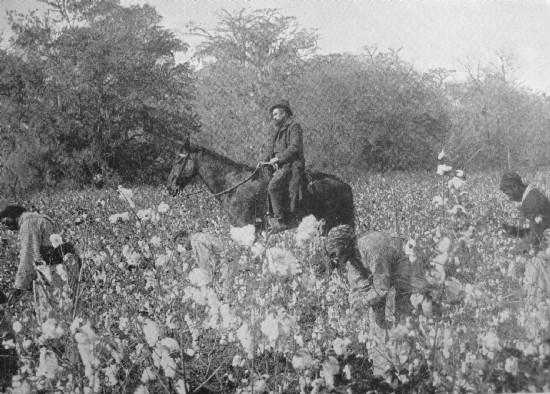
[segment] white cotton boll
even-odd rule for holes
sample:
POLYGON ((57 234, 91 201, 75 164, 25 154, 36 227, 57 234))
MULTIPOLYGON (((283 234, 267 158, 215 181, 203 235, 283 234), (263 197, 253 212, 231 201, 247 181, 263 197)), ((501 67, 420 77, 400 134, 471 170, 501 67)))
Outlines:
POLYGON ((119 198, 120 199, 124 201, 128 202, 131 208, 135 208, 135 204, 133 201, 133 191, 130 189, 125 188, 120 185, 119 185, 117 189, 119 198))
POLYGON ((74 319, 70 326, 70 330, 73 335, 74 335, 77 330, 78 330, 80 326, 83 322, 83 319, 79 317, 78 317, 74 319))
POLYGON ((179 351, 179 345, 177 341, 173 338, 168 337, 164 337, 160 342, 161 345, 167 348, 170 352, 174 352, 179 351))
POLYGON ((59 234, 51 234, 49 238, 49 240, 52 246, 55 248, 63 244, 63 240, 61 235, 59 234))
POLYGON ((295 238, 298 245, 301 246, 307 241, 317 236, 319 232, 320 221, 317 220, 314 215, 309 215, 304 217, 300 223, 296 231, 295 238))
POLYGON ((292 363, 293 367, 297 370, 302 370, 307 369, 312 367, 314 363, 314 361, 310 354, 306 351, 300 351, 295 355, 294 355, 292 359, 292 363))
POLYGON ((292 276, 298 273, 298 262, 291 252, 284 249, 276 248, 269 248, 266 252, 268 263, 268 270, 273 274, 281 276, 292 276))
POLYGON ((162 202, 158 205, 157 210, 160 213, 164 213, 168 212, 169 208, 168 204, 162 202))
POLYGON ((12 394, 31 394, 32 392, 32 387, 28 380, 26 380, 20 381, 20 377, 18 374, 19 380, 16 380, 14 376, 12 379, 12 387, 9 392, 12 394))
POLYGON ((448 188, 457 190, 462 188, 463 187, 465 183, 464 179, 458 177, 454 177, 448 181, 448 188))
POLYGON ((246 361, 241 355, 237 354, 233 357, 232 362, 232 364, 230 364, 234 367, 242 367, 245 365, 246 361))
POLYGON ((251 251, 252 258, 261 258, 266 249, 265 248, 261 243, 257 242, 255 242, 250 249, 251 251))
POLYGON ((62 281, 67 282, 68 282, 68 275, 65 266, 62 264, 56 264, 55 266, 55 270, 56 272, 62 280, 62 281))
POLYGON ((146 367, 141 374, 141 383, 145 384, 145 383, 153 381, 157 379, 157 376, 151 367, 146 367))
POLYGON ((517 375, 519 370, 518 365, 518 359, 515 357, 508 357, 505 362, 505 371, 509 373, 513 376, 517 375))
POLYGON ((243 347, 249 359, 253 359, 254 349, 254 345, 252 337, 249 326, 245 323, 236 331, 237 338, 243 347))
POLYGON ((233 241, 242 246, 252 247, 256 237, 254 225, 248 225, 241 227, 230 227, 230 235, 233 241))
POLYGON ((125 331, 128 329, 129 325, 129 319, 126 317, 120 317, 119 321, 119 325, 118 326, 121 331, 125 331))
POLYGON ((176 383, 175 387, 176 389, 177 394, 188 394, 188 388, 184 380, 183 379, 179 379, 176 383))
POLYGON ((421 307, 423 315, 427 317, 431 317, 433 312, 433 304, 431 300, 427 298, 423 298, 422 302, 421 303, 421 307))
POLYGON ((14 321, 12 325, 13 330, 15 333, 19 333, 23 328, 22 324, 18 321, 14 321))
POLYGON ((438 175, 445 175, 452 171, 452 167, 444 164, 441 164, 437 166, 437 171, 436 171, 438 175))
POLYGON ((108 221, 112 224, 114 224, 120 221, 121 222, 125 222, 129 221, 129 213, 127 212, 122 212, 124 213, 110 215, 108 221))
POLYGON ((446 154, 443 148, 442 150, 438 155, 438 159, 439 161, 443 160, 446 156, 446 154))
POLYGON ((146 208, 148 209, 142 209, 137 211, 137 213, 136 213, 139 219, 144 222, 152 219, 154 212, 151 208, 146 208))
POLYGON ((194 285, 198 287, 203 287, 209 284, 211 280, 210 276, 207 271, 201 268, 194 268, 189 274, 188 278, 190 282, 194 285))
POLYGON ((162 368, 166 377, 170 378, 174 378, 176 373, 177 366, 176 363, 172 358, 167 351, 166 351, 162 353, 162 356, 160 361, 160 365, 162 368))
POLYGON ((149 392, 146 386, 142 385, 139 385, 134 393, 135 394, 149 394, 149 392))
POLYGON ((156 236, 151 237, 150 242, 150 244, 156 247, 160 247, 162 243, 160 237, 158 235, 154 235, 156 236))
POLYGON ((440 196, 436 196, 432 199, 432 203, 436 206, 441 206, 445 205, 446 201, 446 198, 445 200, 440 196))
POLYGON ((457 205, 459 204, 455 205, 448 211, 448 212, 453 215, 456 215, 460 213, 462 214, 466 214, 466 211, 462 205, 457 205))
POLYGON ((41 326, 42 334, 43 339, 56 339, 61 337, 64 333, 64 329, 59 325, 58 326, 57 320, 53 318, 48 318, 41 326))
POLYGON ((113 364, 103 369, 107 381, 106 384, 107 386, 112 387, 118 384, 118 380, 116 376, 118 372, 119 367, 113 364))
POLYGON ((446 237, 444 237, 439 241, 438 246, 437 245, 439 251, 442 253, 447 253, 449 250, 451 245, 451 241, 450 238, 446 237))
POLYGON ((43 347, 40 349, 39 366, 37 372, 37 376, 43 376, 47 378, 51 379, 55 378, 55 376, 60 369, 58 363, 57 358, 54 352, 43 347))
POLYGON ((463 170, 456 170, 455 173, 456 177, 460 178, 464 178, 464 174, 463 170))
POLYGON ((446 253, 442 253, 438 255, 432 260, 432 265, 436 265, 434 266, 441 265, 445 265, 448 259, 448 254, 446 253))
POLYGON ((416 309, 422 302, 424 300, 424 296, 422 294, 418 293, 412 293, 410 297, 410 302, 413 307, 414 308, 416 309))
POLYGON ((170 255, 163 254, 158 256, 157 256, 155 260, 155 267, 161 267, 166 265, 169 261, 171 257, 170 255))
POLYGON ((329 360, 324 361, 322 365, 322 369, 320 372, 320 377, 324 378, 325 381, 328 387, 331 388, 334 386, 334 376, 339 373, 339 365, 338 361, 335 357, 331 356, 327 359, 329 360))
POLYGON ((143 326, 143 330, 145 337, 146 340, 149 346, 153 347, 159 339, 160 331, 158 326, 155 322, 150 319, 146 319, 144 324, 143 326))
POLYGON ((15 343, 13 339, 8 339, 10 340, 3 340, 2 342, 2 346, 6 349, 11 349, 16 347, 15 343))
POLYGON ((351 344, 351 340, 348 338, 343 338, 345 339, 340 338, 336 338, 332 343, 333 348, 337 356, 344 355, 347 351, 347 347, 351 344))
POLYGON ((456 302, 461 300, 462 299, 462 295, 463 289, 462 283, 455 278, 450 278, 445 281, 445 287, 447 295, 447 298, 449 302, 456 302))
POLYGON ((272 314, 268 314, 260 326, 261 331, 267 338, 270 343, 273 345, 279 336, 279 324, 276 318, 272 314))

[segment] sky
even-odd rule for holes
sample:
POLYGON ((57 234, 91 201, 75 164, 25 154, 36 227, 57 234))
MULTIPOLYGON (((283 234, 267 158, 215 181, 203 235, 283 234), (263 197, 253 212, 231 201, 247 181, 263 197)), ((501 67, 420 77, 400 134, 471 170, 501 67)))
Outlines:
MULTIPOLYGON (((439 67, 455 70, 457 78, 463 76, 467 66, 485 65, 496 61, 499 54, 511 59, 515 71, 513 75, 520 85, 538 91, 550 92, 550 0, 422 0, 395 1, 384 0, 133 0, 121 0, 123 5, 150 3, 163 17, 163 24, 192 46, 198 43, 197 37, 188 34, 189 22, 207 29, 215 27, 221 9, 231 12, 242 9, 277 8, 284 15, 296 17, 299 25, 305 28, 316 29, 319 35, 319 53, 362 53, 364 46, 375 46, 382 50, 387 48, 400 49, 401 57, 422 71, 439 67)), ((15 9, 23 10, 37 6, 36 0, 0 0, 0 10, 15 9)), ((1 11, 0 27, 6 32, 6 19, 1 11)), ((188 54, 177 58, 187 60, 188 54)))

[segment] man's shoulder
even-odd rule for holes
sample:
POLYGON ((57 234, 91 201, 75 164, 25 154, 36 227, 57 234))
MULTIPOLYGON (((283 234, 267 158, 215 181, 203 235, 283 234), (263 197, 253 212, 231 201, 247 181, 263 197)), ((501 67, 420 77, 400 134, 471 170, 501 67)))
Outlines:
POLYGON ((523 200, 522 206, 529 206, 543 204, 550 204, 550 201, 542 191, 535 187, 533 187, 528 193, 525 197, 524 202, 523 200))
POLYGON ((288 124, 288 128, 291 129, 302 129, 301 125, 296 119, 292 118, 288 124))
POLYGON ((526 196, 521 205, 520 210, 527 216, 535 214, 546 213, 550 212, 550 201, 543 192, 533 187, 526 196))

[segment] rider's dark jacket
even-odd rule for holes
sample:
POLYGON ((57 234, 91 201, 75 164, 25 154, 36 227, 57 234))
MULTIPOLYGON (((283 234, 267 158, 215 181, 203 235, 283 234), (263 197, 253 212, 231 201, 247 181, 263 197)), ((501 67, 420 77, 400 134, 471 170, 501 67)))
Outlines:
POLYGON ((271 134, 264 161, 267 161, 274 157, 279 158, 279 166, 283 170, 292 170, 292 176, 289 185, 289 189, 291 205, 290 210, 294 211, 297 203, 302 197, 302 186, 305 167, 305 163, 303 145, 303 132, 301 126, 294 119, 290 118, 279 127, 275 127, 271 134))

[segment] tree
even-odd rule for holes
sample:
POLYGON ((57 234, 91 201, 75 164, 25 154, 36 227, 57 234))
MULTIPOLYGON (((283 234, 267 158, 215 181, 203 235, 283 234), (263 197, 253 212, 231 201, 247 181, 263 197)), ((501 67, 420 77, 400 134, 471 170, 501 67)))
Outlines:
POLYGON ((446 113, 446 100, 437 86, 437 79, 430 74, 423 74, 416 71, 408 64, 400 59, 396 51, 383 52, 370 50, 364 55, 342 55, 320 56, 309 62, 295 93, 307 129, 310 149, 314 150, 309 163, 336 172, 397 169, 402 170, 425 168, 433 164, 450 126, 446 113))
POLYGON ((453 104, 448 110, 453 124, 448 144, 458 163, 480 168, 504 169, 527 165, 532 166, 549 162, 545 147, 550 141, 548 134, 548 103, 542 98, 518 86, 513 79, 513 67, 507 58, 499 57, 499 62, 483 67, 467 67, 468 79, 463 83, 448 84, 447 90, 453 104))
POLYGON ((198 74, 196 107, 201 119, 202 129, 198 138, 205 144, 238 160, 252 163, 260 158, 260 148, 266 139, 266 127, 269 105, 281 97, 288 97, 291 88, 303 70, 306 59, 315 52, 317 37, 314 31, 299 28, 294 17, 284 17, 274 8, 254 11, 241 10, 233 15, 223 10, 216 28, 210 32, 197 28, 193 30, 204 36, 205 41, 199 49, 197 55, 205 65, 198 74))
POLYGON ((13 103, 17 94, 24 96, 26 109, 19 103, 22 120, 29 128, 28 136, 41 139, 41 146, 48 146, 49 162, 41 161, 53 182, 67 177, 86 183, 97 172, 111 173, 133 181, 144 177, 157 175, 158 164, 172 159, 173 140, 180 140, 198 128, 198 121, 191 105, 194 94, 194 80, 188 64, 175 64, 174 52, 186 50, 187 46, 159 24, 161 19, 157 12, 149 5, 124 7, 116 0, 89 1, 85 0, 41 1, 49 6, 50 16, 22 15, 11 14, 11 24, 15 34, 12 53, 31 68, 40 71, 40 77, 32 79, 32 74, 21 75, 28 88, 6 94, 3 98, 13 103))

